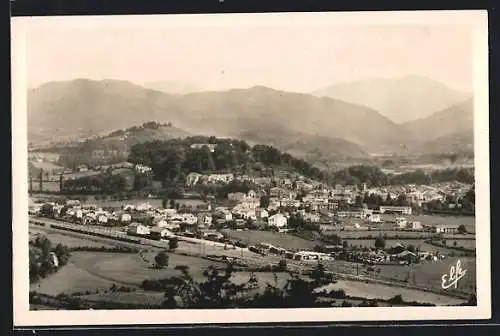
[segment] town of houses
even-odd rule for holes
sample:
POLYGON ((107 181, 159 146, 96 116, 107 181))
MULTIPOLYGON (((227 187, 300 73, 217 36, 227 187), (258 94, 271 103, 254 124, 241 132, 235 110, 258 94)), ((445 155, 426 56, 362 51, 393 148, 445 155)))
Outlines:
MULTIPOLYGON (((426 225, 419 222, 406 220, 405 216, 412 215, 412 206, 381 206, 377 209, 369 209, 365 206, 357 208, 354 207, 357 196, 369 194, 396 199, 404 193, 411 204, 419 206, 432 200, 441 200, 449 196, 456 198, 463 196, 471 186, 461 183, 443 183, 430 186, 423 185, 391 186, 372 188, 353 186, 341 186, 329 187, 324 184, 299 176, 294 178, 284 177, 275 178, 228 174, 215 174, 205 175, 191 172, 186 179, 186 187, 194 187, 199 184, 228 183, 234 180, 251 182, 258 187, 245 193, 237 192, 227 194, 228 206, 220 206, 215 202, 207 202, 204 207, 174 209, 154 208, 148 203, 138 204, 123 204, 121 208, 113 211, 89 204, 82 204, 74 200, 68 200, 65 205, 52 203, 54 213, 56 217, 61 217, 87 225, 129 226, 129 230, 139 233, 157 230, 161 237, 182 231, 188 234, 201 231, 216 235, 214 228, 230 227, 236 229, 245 229, 251 224, 255 228, 287 231, 290 217, 295 214, 300 214, 305 223, 317 224, 326 231, 333 227, 344 230, 376 229, 380 223, 387 223, 386 214, 397 214, 395 218, 391 217, 390 223, 395 230, 422 230, 440 233, 457 233, 457 225, 426 225), (338 205, 342 202, 350 207, 349 211, 340 210, 338 205), (261 207, 261 199, 265 195, 269 201, 266 207, 261 207)), ((30 207, 30 214, 39 214, 43 205, 38 203, 30 207)), ((139 165, 134 168, 144 171, 149 171, 149 167, 139 165)))

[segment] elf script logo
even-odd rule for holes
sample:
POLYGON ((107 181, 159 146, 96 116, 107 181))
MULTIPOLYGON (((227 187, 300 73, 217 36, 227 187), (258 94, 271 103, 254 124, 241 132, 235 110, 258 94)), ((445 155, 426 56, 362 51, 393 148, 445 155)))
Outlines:
POLYGON ((451 265, 449 274, 445 274, 441 277, 442 283, 442 287, 443 289, 447 289, 451 287, 457 288, 458 282, 465 275, 467 271, 466 269, 462 270, 460 260, 458 260, 456 264, 456 266, 451 265))

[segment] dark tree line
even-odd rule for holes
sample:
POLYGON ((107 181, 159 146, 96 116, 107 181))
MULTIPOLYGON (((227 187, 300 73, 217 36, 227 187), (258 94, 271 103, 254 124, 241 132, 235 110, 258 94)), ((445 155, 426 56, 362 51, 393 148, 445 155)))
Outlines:
POLYGON ((425 172, 421 170, 405 173, 397 175, 384 173, 381 169, 375 166, 357 165, 332 173, 331 179, 336 183, 344 185, 358 185, 365 183, 370 187, 374 187, 386 185, 397 185, 414 184, 421 185, 442 182, 450 182, 454 181, 471 184, 474 183, 474 170, 464 168, 437 170, 430 172, 425 172))
POLYGON ((305 161, 294 157, 289 154, 281 152, 273 147, 265 145, 257 145, 251 148, 245 141, 230 139, 220 139, 213 137, 202 137, 197 136, 183 139, 173 139, 165 141, 153 141, 132 146, 129 161, 133 163, 141 163, 152 167, 156 180, 165 181, 169 183, 182 181, 188 173, 193 172, 203 173, 228 172, 242 171, 247 172, 252 169, 258 169, 260 163, 267 166, 279 166, 289 169, 293 169, 308 177, 322 179, 322 172, 305 161), (191 148, 192 144, 200 143, 217 145, 213 152, 206 146, 199 148, 191 148))
POLYGON ((92 176, 88 176, 75 179, 68 179, 63 182, 63 187, 65 191, 71 190, 72 191, 78 191, 87 192, 98 191, 106 193, 113 193, 122 192, 130 189, 128 186, 127 178, 120 174, 110 174, 106 173, 92 176))

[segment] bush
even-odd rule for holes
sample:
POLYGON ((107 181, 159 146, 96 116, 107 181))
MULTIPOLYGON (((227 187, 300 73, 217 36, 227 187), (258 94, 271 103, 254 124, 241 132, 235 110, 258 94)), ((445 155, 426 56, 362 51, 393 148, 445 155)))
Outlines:
POLYGON ((281 271, 286 271, 287 267, 287 261, 284 259, 283 259, 279 261, 278 266, 278 270, 281 271))
POLYGON ((387 300, 388 303, 393 304, 403 304, 404 302, 404 301, 401 294, 399 294, 387 300))
POLYGON ((166 253, 162 251, 157 254, 154 259, 155 261, 155 266, 158 268, 162 268, 168 266, 169 258, 169 257, 166 253))
POLYGON ((174 238, 170 238, 168 243, 169 245, 169 249, 171 250, 175 250, 178 246, 178 238, 176 237, 172 237, 174 238))

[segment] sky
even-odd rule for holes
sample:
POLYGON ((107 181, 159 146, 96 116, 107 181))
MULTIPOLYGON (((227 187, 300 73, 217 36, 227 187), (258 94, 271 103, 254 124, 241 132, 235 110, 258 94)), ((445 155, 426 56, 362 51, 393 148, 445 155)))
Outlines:
POLYGON ((204 89, 212 90, 249 87, 259 85, 287 91, 310 92, 336 83, 375 78, 394 78, 409 75, 425 76, 443 83, 454 89, 472 92, 473 54, 473 31, 470 25, 457 23, 451 24, 407 24, 319 25, 294 23, 269 25, 195 25, 161 25, 149 26, 134 24, 117 26, 107 25, 75 25, 67 20, 57 25, 34 25, 26 32, 27 64, 27 82, 31 88, 50 81, 70 80, 77 78, 126 80, 139 84, 156 81, 170 81, 193 84, 204 89))

